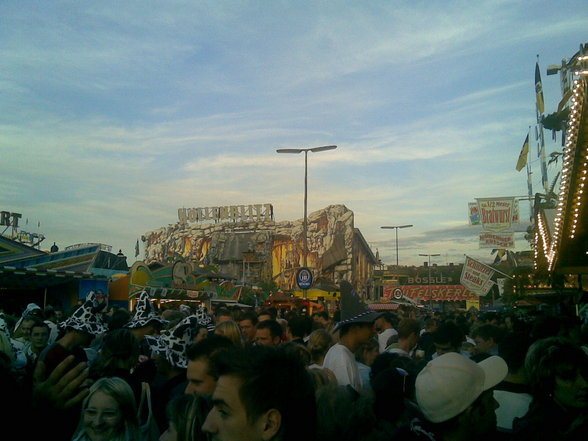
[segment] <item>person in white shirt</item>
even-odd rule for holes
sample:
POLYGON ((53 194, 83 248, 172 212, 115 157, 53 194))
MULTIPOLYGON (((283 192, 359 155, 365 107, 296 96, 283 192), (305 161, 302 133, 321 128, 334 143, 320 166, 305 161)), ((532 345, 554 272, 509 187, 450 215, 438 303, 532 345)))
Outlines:
POLYGON ((327 353, 324 360, 323 367, 331 370, 334 374, 339 385, 344 386, 348 385, 358 392, 363 388, 358 366, 355 359, 354 353, 360 345, 367 343, 374 334, 373 322, 378 318, 379 314, 369 309, 354 290, 350 283, 343 281, 341 285, 341 319, 336 328, 339 332, 339 342, 332 346, 327 353))

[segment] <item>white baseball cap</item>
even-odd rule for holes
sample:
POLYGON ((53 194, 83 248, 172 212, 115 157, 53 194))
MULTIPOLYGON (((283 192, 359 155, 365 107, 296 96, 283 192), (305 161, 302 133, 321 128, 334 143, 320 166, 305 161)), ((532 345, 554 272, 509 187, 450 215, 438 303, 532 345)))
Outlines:
POLYGON ((417 376, 415 385, 417 402, 421 411, 428 420, 434 423, 446 421, 458 415, 465 410, 485 391, 495 386, 504 379, 508 371, 507 363, 497 355, 489 357, 477 364, 463 355, 453 352, 444 354, 430 361, 417 376))

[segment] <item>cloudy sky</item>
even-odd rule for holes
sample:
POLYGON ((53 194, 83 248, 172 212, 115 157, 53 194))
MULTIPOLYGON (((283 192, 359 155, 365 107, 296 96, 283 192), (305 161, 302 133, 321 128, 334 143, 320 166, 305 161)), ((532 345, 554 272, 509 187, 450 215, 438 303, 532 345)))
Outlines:
MULTIPOLYGON (((133 263, 135 241, 144 233, 177 222, 177 208, 272 203, 277 221, 299 219, 303 214, 304 156, 276 154, 276 149, 336 145, 338 149, 309 155, 308 212, 341 203, 355 212, 355 225, 387 264, 396 262, 394 231, 379 228, 383 225, 414 224, 399 234, 400 263, 413 264, 424 261, 418 254, 440 253, 437 263, 462 262, 464 253, 491 262, 490 250, 478 249, 478 229, 467 225, 467 203, 478 197, 527 195, 526 173, 514 169, 527 129, 535 122, 534 67, 539 54, 547 114, 554 111, 561 96, 558 76, 546 76, 546 67, 573 55, 587 39, 588 10, 584 0, 572 1, 293 1, 7 1, 0 1, 0 190, 0 210, 22 213, 22 229, 45 234, 44 249, 56 242, 61 248, 78 242, 103 242, 123 251, 133 263)), ((540 191, 539 164, 535 150, 531 152, 535 191, 540 191)), ((548 153, 560 147, 546 132, 548 153)), ((521 218, 529 218, 528 201, 521 201, 521 218)), ((529 249, 519 232, 516 250, 529 249)))

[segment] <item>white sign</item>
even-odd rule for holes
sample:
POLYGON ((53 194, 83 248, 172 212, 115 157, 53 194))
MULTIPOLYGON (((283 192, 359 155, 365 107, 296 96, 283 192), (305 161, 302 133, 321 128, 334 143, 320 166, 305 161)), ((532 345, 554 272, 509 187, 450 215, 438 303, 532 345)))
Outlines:
POLYGON ((270 204, 256 204, 254 205, 241 205, 213 207, 191 208, 182 208, 178 209, 178 217, 180 223, 210 221, 269 221, 273 220, 273 206, 270 204))
POLYGON ((466 256, 466 260, 464 264, 461 276, 461 284, 474 293, 479 296, 486 295, 494 283, 491 279, 495 271, 492 268, 466 256))
POLYGON ((500 232, 510 230, 514 214, 514 197, 505 197, 503 198, 477 198, 481 223, 484 230, 494 232, 500 232))
POLYGON ((479 238, 479 247, 482 248, 502 249, 511 248, 515 248, 514 232, 489 233, 481 232, 479 238))

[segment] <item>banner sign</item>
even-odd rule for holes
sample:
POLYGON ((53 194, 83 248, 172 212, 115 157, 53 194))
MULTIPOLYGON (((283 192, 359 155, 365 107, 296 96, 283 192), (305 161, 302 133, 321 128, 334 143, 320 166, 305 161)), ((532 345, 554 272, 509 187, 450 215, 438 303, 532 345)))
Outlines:
POLYGON ((415 300, 430 301, 432 296, 432 301, 460 301, 479 298, 475 294, 462 285, 385 285, 383 288, 383 296, 386 298, 400 298, 400 293, 404 296, 415 300))
POLYGON ((468 289, 477 295, 480 296, 486 295, 489 289, 494 283, 491 278, 494 273, 493 269, 467 256, 466 257, 461 276, 461 283, 468 289))
POLYGON ((489 233, 481 232, 479 238, 479 248, 505 249, 510 248, 515 248, 515 243, 514 232, 489 233))
POLYGON ((468 204, 468 211, 469 215, 468 217, 470 226, 481 225, 480 216, 478 205, 476 202, 471 202, 469 203, 468 204))
POLYGON ((496 282, 498 287, 499 295, 503 297, 506 278, 497 278, 496 282))
POLYGON ((510 230, 511 228, 514 212, 514 197, 506 197, 502 198, 476 198, 480 214, 481 223, 485 231, 500 232, 510 230))
POLYGON ((477 299, 467 300, 466 301, 466 311, 470 311, 471 308, 474 308, 479 311, 480 309, 480 302, 479 298, 475 298, 477 299))

